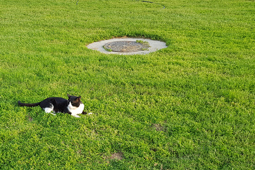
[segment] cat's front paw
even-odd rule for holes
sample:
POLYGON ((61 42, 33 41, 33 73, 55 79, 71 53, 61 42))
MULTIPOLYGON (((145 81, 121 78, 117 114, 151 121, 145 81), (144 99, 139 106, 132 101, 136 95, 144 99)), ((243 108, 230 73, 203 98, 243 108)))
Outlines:
POLYGON ((80 116, 76 115, 71 115, 77 118, 80 118, 80 116))

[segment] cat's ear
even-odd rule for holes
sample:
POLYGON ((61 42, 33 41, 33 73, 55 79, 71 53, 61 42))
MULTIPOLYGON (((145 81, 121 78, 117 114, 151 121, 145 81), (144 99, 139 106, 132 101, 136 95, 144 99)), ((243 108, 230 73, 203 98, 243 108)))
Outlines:
POLYGON ((81 97, 82 96, 80 96, 76 98, 76 101, 80 101, 81 97))
POLYGON ((68 94, 67 95, 69 99, 70 97, 72 96, 68 94))

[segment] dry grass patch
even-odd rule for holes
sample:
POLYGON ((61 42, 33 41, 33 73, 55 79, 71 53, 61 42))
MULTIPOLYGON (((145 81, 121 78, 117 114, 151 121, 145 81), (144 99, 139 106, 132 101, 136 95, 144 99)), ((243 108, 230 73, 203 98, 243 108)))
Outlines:
POLYGON ((110 159, 115 160, 121 160, 125 157, 124 156, 122 152, 117 152, 119 153, 113 153, 110 158, 110 159))
POLYGON ((157 131, 164 131, 165 129, 165 127, 159 124, 153 124, 152 127, 157 131))

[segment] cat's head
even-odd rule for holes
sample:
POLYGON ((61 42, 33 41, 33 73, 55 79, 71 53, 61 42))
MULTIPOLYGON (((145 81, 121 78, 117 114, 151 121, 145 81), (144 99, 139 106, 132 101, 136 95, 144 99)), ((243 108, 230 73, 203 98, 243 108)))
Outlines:
POLYGON ((67 93, 68 97, 69 104, 70 102, 71 104, 71 105, 75 107, 79 107, 81 103, 81 99, 80 101, 81 97, 82 96, 76 97, 78 96, 72 96, 68 94, 67 93))

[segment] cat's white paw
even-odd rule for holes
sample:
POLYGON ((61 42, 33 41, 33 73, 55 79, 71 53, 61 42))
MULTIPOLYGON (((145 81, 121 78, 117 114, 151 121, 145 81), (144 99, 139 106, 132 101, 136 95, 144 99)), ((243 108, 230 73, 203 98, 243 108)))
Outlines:
POLYGON ((71 115, 77 118, 80 118, 80 116, 76 115, 71 115))
POLYGON ((89 115, 94 114, 91 112, 89 113, 87 114, 89 115))

